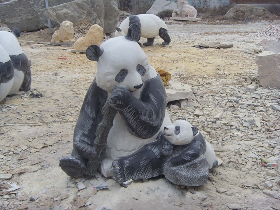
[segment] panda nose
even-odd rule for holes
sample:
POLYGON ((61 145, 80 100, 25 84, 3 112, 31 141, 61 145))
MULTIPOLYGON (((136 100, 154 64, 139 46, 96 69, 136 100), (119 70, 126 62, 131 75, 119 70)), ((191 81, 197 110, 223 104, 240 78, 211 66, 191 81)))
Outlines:
POLYGON ((166 127, 164 127, 164 130, 168 130, 168 128, 166 127))
POLYGON ((143 82, 142 84, 134 86, 135 89, 139 89, 143 86, 143 82))

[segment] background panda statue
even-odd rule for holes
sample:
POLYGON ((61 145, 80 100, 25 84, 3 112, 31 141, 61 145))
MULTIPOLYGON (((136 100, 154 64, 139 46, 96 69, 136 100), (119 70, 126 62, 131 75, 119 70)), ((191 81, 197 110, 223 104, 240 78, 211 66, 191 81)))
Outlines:
MULTIPOLYGON (((164 41, 161 45, 168 45, 171 41, 170 37, 167 30, 167 27, 164 21, 157 16, 152 14, 141 14, 139 15, 133 15, 128 17, 120 24, 119 28, 116 28, 115 36, 125 36, 125 35, 130 33, 129 29, 134 25, 138 25, 140 28, 140 36, 146 38, 147 38, 147 42, 143 45, 148 46, 153 45, 155 37, 159 35, 164 41)), ((140 37, 139 38, 135 41, 139 41, 140 37)))
POLYGON ((131 154, 146 144, 154 140, 159 132, 163 130, 164 126, 171 124, 166 108, 166 92, 161 77, 149 63, 145 54, 137 42, 139 36, 137 27, 130 30, 126 37, 122 36, 112 38, 102 43, 100 47, 96 45, 91 46, 87 49, 86 54, 89 59, 97 62, 97 72, 96 77, 89 88, 84 100, 74 132, 73 145, 73 150, 70 157, 63 157, 60 161, 60 166, 65 173, 73 177, 79 177, 85 175, 92 175, 88 170, 89 164, 97 158, 97 152, 94 146, 96 137, 96 130, 103 118, 102 110, 107 100, 111 107, 117 111, 113 124, 107 137, 106 152, 105 157, 101 163, 101 172, 105 177, 109 177, 113 176, 112 162, 117 158, 131 154))
POLYGON ((158 176, 163 175, 171 182, 176 185, 193 186, 201 186, 207 182, 209 170, 217 166, 217 162, 215 153, 210 143, 206 141, 196 127, 192 126, 187 120, 178 120, 173 123, 163 128, 165 130, 159 133, 155 141, 145 145, 137 151, 127 156, 118 158, 113 162, 113 166, 115 174, 115 179, 118 183, 122 184, 128 180, 133 179, 133 180, 146 179, 158 176))
POLYGON ((1 44, 8 54, 12 62, 14 70, 14 80, 13 85, 8 94, 8 95, 13 94, 14 94, 20 90, 21 91, 26 91, 30 90, 31 82, 31 77, 30 62, 29 60, 22 50, 18 41, 16 37, 12 32, 4 31, 0 31, 0 44, 1 44))
POLYGON ((8 54, 1 44, 0 45, 0 102, 7 96, 11 89, 13 85, 14 79, 14 69, 12 63, 8 54))

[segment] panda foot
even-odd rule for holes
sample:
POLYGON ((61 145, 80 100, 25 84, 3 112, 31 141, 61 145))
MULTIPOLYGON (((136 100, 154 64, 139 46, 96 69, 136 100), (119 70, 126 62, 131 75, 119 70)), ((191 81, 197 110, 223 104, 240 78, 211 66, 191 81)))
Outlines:
POLYGON ((126 180, 124 179, 123 168, 121 163, 122 163, 121 159, 115 159, 117 160, 113 161, 112 166, 113 166, 114 176, 115 181, 122 185, 123 185, 123 184, 126 180))
POLYGON ((163 42, 162 45, 167 46, 165 45, 169 45, 170 42, 163 42))
POLYGON ((149 43, 147 42, 142 44, 145 46, 152 46, 153 44, 154 43, 149 43))
POLYGON ((73 157, 65 157, 61 159, 59 165, 65 173, 69 176, 76 178, 83 176, 85 174, 86 168, 84 164, 79 160, 73 157))

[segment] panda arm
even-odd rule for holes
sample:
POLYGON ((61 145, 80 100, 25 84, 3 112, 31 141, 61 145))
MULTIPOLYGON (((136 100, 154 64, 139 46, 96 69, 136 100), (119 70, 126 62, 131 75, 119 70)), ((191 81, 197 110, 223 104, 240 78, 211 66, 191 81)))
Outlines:
MULTIPOLYGON (((159 130, 162 124, 163 120, 165 116, 166 104, 166 94, 164 86, 160 76, 158 74, 156 77, 149 80, 145 82, 141 95, 140 99, 135 98, 131 94, 127 93, 124 100, 122 100, 122 106, 114 105, 115 109, 119 112, 126 121, 128 126, 128 129, 132 134, 144 139, 149 138, 156 134, 159 130)), ((122 93, 123 96, 126 93, 122 93)))
POLYGON ((96 130, 98 125, 101 121, 103 117, 102 113, 102 109, 107 99, 107 92, 97 86, 95 79, 89 88, 84 100, 74 131, 74 135, 73 144, 75 150, 84 157, 90 159, 94 158, 95 154, 95 150, 93 148, 93 144, 96 137, 96 130))

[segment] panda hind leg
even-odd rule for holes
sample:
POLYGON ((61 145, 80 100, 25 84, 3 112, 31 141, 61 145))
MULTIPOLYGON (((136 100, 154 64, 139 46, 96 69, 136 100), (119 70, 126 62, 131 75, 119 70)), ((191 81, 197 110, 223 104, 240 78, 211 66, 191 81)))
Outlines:
POLYGON ((162 28, 160 28, 159 31, 159 36, 165 41, 161 44, 164 45, 168 45, 171 41, 170 37, 166 29, 162 28))
POLYGON ((153 45, 154 41, 155 38, 147 38, 147 42, 142 44, 145 46, 149 46, 153 45))
POLYGON ((80 177, 84 175, 86 171, 86 166, 84 162, 77 153, 73 149, 72 156, 64 157, 60 159, 60 161, 59 165, 64 172, 69 176, 76 178, 80 177))

